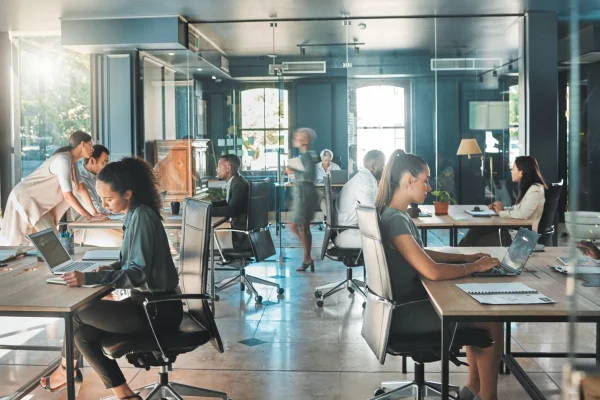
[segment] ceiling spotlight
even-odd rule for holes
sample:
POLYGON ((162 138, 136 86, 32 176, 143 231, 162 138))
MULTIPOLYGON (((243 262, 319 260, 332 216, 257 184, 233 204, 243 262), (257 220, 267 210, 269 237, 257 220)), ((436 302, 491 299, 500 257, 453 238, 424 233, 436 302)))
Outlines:
POLYGON ((213 75, 212 78, 214 80, 218 79, 216 77, 216 76, 213 75))
POLYGON ((303 47, 301 47, 300 50, 300 54, 302 55, 306 55, 306 49, 303 47))
POLYGON ((496 70, 494 70, 492 74, 493 77, 497 77, 497 75, 498 75, 496 70))
POLYGON ((172 52, 171 52, 167 54, 170 56, 174 56, 176 54, 172 52))
POLYGON ((361 54, 360 53, 360 49, 357 45, 354 49, 354 53, 357 55, 361 54))
POLYGON ((483 76, 480 75, 479 78, 479 82, 483 82, 483 76))
POLYGON ((202 68, 197 68, 197 71, 202 71, 202 68))

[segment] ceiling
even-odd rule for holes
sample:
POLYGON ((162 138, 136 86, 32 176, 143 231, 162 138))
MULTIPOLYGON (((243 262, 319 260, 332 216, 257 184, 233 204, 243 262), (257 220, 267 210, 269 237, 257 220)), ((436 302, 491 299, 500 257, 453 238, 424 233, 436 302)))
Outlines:
MULTIPOLYGON (((436 16, 463 15, 519 14, 527 11, 549 11, 563 13, 568 11, 569 0, 367 0, 213 0, 25 0, 0 0, 0 31, 56 31, 60 29, 60 18, 109 18, 178 15, 186 16, 191 21, 251 20, 275 17, 279 19, 318 18, 336 18, 344 11, 354 17, 438 15, 436 16)), ((582 16, 589 18, 600 18, 600 0, 579 0, 582 16)))
MULTIPOLYGON (((340 56, 346 53, 344 43, 365 43, 358 45, 361 54, 372 52, 391 51, 421 53, 449 57, 482 57, 486 56, 517 57, 518 41, 518 22, 521 17, 477 17, 479 18, 409 19, 377 19, 353 20, 346 35, 346 28, 341 21, 314 21, 278 22, 276 29, 271 28, 268 22, 216 23, 194 24, 203 33, 231 57, 246 56, 259 56, 274 53, 280 55, 300 55, 300 45, 305 45, 306 57, 340 56), (322 44, 343 44, 340 46, 318 46, 322 44)), ((354 46, 350 46, 350 56, 355 57, 354 46)))

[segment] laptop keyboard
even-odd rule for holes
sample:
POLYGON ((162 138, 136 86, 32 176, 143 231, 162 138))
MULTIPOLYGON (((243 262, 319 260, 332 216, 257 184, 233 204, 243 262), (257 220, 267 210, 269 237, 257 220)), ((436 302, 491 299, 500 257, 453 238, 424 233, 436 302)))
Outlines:
POLYGON ((60 268, 60 272, 81 271, 82 271, 89 268, 95 264, 96 263, 90 262, 83 262, 79 261, 81 262, 74 262, 65 267, 61 269, 60 268))

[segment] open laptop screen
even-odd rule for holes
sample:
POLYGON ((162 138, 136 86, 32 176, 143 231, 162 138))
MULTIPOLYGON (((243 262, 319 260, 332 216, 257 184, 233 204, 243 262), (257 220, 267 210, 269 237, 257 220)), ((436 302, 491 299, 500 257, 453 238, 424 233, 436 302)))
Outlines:
POLYGON ((521 228, 518 232, 502 261, 502 264, 516 271, 520 271, 525 265, 528 259, 533 251, 540 235, 529 230, 521 228))
POLYGON ((69 255, 60 242, 55 231, 52 229, 47 229, 29 236, 34 243, 36 247, 43 257, 50 268, 54 268, 66 262, 71 260, 69 255))

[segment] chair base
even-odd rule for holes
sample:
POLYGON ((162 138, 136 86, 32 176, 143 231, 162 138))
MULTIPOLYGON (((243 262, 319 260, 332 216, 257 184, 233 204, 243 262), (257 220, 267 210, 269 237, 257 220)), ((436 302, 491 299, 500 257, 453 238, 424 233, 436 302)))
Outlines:
POLYGON ((260 284, 277 288, 277 293, 282 295, 284 290, 277 283, 249 275, 246 275, 244 268, 239 269, 239 274, 222 280, 216 284, 216 291, 215 300, 219 300, 218 293, 240 282, 240 290, 243 291, 247 288, 254 294, 256 303, 261 304, 263 299, 254 286, 254 284, 260 284))
MULTIPOLYGON (((371 400, 387 400, 405 398, 412 398, 416 400, 423 400, 426 398, 441 398, 441 384, 439 383, 426 381, 424 378, 424 364, 415 364, 415 380, 411 381, 398 381, 382 382, 380 387, 374 391, 374 396, 371 400)), ((449 392, 453 392, 457 394, 456 396, 448 396, 452 399, 458 400, 458 394, 459 388, 456 386, 449 385, 449 392)))
MULTIPOLYGON (((188 396, 208 398, 213 398, 225 400, 231 400, 226 393, 182 384, 173 382, 169 382, 167 367, 163 366, 160 370, 159 375, 159 381, 135 390, 133 391, 142 395, 148 393, 144 400, 161 400, 167 398, 173 398, 177 400, 184 400, 183 396, 188 396)), ((118 400, 116 396, 104 398, 101 400, 118 400)))
MULTIPOLYGON (((347 275, 346 279, 333 282, 316 288, 314 294, 317 299, 316 305, 319 307, 323 307, 325 299, 344 289, 348 290, 351 294, 358 292, 366 301, 366 295, 364 290, 365 286, 365 282, 353 278, 352 271, 352 267, 347 267, 347 275)), ((367 303, 363 301, 363 307, 364 309, 367 303)))

